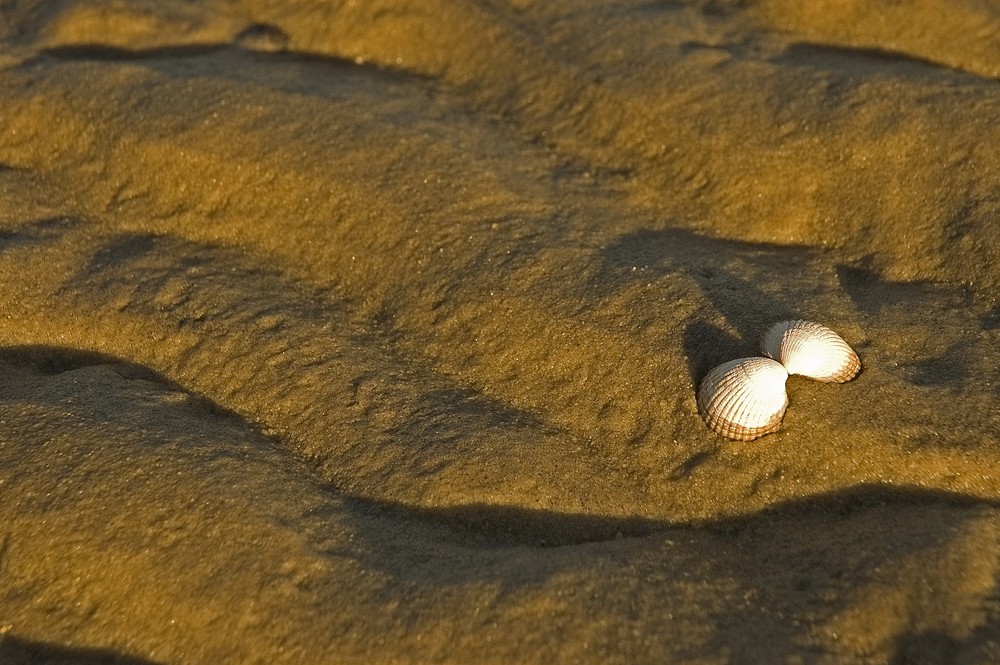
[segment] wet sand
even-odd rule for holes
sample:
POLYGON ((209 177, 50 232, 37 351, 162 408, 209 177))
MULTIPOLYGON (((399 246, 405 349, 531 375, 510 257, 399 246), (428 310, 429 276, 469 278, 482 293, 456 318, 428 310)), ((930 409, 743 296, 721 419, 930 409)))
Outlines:
POLYGON ((1000 7, 974 0, 795 2, 788 0, 654 2, 410 0, 137 2, 18 0, 0 9, 0 662, 25 663, 996 663, 1000 653, 1000 7), (779 432, 751 442, 726 441, 708 430, 696 412, 695 385, 713 365, 751 354, 768 323, 793 317, 817 320, 837 330, 862 356, 862 375, 843 386, 789 379, 789 409, 779 432))

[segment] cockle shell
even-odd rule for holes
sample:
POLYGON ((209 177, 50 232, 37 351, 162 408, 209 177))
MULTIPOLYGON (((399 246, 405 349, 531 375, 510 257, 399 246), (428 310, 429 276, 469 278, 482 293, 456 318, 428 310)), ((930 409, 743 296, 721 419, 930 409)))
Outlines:
POLYGON ((738 359, 722 364, 708 373, 701 383, 697 399, 699 411, 710 429, 728 438, 739 440, 751 440, 777 430, 788 404, 785 386, 788 373, 780 363, 768 358, 755 357, 738 359))
POLYGON ((855 352, 838 334, 821 324, 802 320, 776 322, 764 334, 761 341, 761 349, 765 355, 780 362, 789 374, 800 375, 819 381, 840 383, 848 381, 858 374, 861 366, 860 360, 855 352))

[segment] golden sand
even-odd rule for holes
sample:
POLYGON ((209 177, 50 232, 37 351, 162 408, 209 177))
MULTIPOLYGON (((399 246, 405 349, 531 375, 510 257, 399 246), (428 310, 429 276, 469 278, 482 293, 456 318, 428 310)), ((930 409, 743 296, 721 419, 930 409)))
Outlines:
POLYGON ((0 663, 254 663, 1000 663, 1000 7, 982 0, 735 1, 447 0, 21 1, 0 4, 0 663), (779 433, 742 444, 714 436, 697 415, 695 384, 714 364, 753 353, 767 324, 792 317, 816 320, 836 330, 859 352, 865 369, 852 383, 831 386, 790 378, 788 411, 779 433))

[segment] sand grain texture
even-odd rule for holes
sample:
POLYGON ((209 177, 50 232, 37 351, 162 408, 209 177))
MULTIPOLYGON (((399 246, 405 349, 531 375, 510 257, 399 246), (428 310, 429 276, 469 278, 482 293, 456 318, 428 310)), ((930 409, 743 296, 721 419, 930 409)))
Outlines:
POLYGON ((734 2, 384 0, 334 1, 0 2, 0 635, 0 661, 19 663, 996 663, 1000 656, 1000 14, 992 2, 734 2), (716 438, 697 417, 695 385, 713 365, 754 352, 767 324, 792 317, 817 320, 839 332, 862 356, 863 374, 841 387, 789 379, 790 407, 779 433, 745 444, 716 438))

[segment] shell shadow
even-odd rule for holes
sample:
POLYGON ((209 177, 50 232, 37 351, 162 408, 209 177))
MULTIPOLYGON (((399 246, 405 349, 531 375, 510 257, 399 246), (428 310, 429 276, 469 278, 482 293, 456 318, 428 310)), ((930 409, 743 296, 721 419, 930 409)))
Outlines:
POLYGON ((738 334, 732 334, 715 325, 701 321, 688 323, 683 334, 683 348, 692 382, 695 386, 710 368, 726 360, 758 354, 757 347, 759 337, 768 324, 778 320, 804 318, 799 306, 809 295, 796 288, 799 274, 810 269, 817 257, 817 251, 810 248, 718 239, 683 230, 642 230, 624 235, 601 251, 602 267, 590 281, 594 292, 608 294, 636 280, 671 278, 693 281, 711 305, 738 334))
POLYGON ((805 247, 736 241, 714 238, 679 229, 653 230, 646 229, 623 235, 601 250, 602 267, 591 280, 595 291, 606 293, 630 282, 674 276, 694 281, 713 306, 745 340, 755 340, 766 324, 780 319, 797 318, 798 306, 804 295, 795 288, 798 274, 810 267, 817 255, 817 250, 805 247))
POLYGON ((687 324, 684 330, 683 348, 693 389, 696 391, 703 377, 714 367, 726 361, 754 354, 750 344, 742 340, 714 325, 698 321, 687 324))

